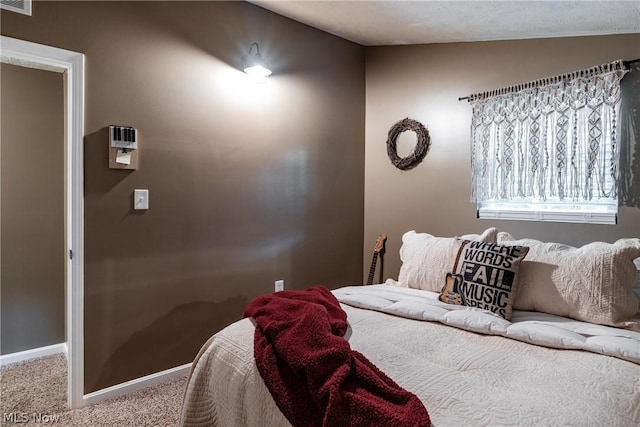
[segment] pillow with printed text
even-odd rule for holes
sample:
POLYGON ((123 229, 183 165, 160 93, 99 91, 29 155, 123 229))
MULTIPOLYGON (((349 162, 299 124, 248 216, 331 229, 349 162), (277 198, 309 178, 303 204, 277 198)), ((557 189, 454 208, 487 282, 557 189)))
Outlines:
POLYGON ((520 264, 530 249, 525 246, 504 246, 493 243, 457 239, 458 251, 450 273, 446 275, 445 282, 440 293, 440 300, 446 303, 474 307, 490 311, 510 321, 515 295, 517 290, 520 264))

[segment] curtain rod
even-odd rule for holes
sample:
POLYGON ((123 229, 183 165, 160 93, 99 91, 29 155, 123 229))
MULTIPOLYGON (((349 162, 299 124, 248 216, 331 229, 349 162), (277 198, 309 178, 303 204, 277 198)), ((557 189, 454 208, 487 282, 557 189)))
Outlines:
MULTIPOLYGON (((546 82, 550 83, 556 81, 561 81, 569 77, 576 76, 581 73, 585 73, 592 72, 604 66, 602 65, 586 69, 572 72, 553 77, 538 80, 501 89, 481 93, 457 98, 458 101, 467 100, 474 96, 478 96, 492 92, 498 92, 502 91, 506 93, 512 92, 515 87, 524 87, 528 86, 533 87, 538 86, 542 83, 546 82)), ((627 69, 629 69, 631 64, 634 64, 640 62, 640 58, 626 61, 620 61, 623 66, 627 69)), ((607 66, 618 63, 616 61, 605 66, 607 66)))

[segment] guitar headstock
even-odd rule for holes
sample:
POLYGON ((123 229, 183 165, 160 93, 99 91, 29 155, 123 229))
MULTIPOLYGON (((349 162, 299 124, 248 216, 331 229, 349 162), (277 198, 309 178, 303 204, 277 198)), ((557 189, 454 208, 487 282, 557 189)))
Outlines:
POLYGON ((377 240, 374 247, 374 253, 380 253, 384 247, 384 243, 388 237, 384 233, 380 235, 377 240))

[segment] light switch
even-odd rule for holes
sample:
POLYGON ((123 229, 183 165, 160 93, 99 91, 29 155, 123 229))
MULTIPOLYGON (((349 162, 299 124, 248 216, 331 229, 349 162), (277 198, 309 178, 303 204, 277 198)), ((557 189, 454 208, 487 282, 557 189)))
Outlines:
POLYGON ((134 210, 148 210, 149 206, 149 189, 134 189, 134 210))

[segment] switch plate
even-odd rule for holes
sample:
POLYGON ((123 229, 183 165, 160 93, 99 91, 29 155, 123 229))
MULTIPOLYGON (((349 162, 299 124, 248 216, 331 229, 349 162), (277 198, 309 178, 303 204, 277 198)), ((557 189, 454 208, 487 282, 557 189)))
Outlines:
POLYGON ((134 210, 149 210, 149 189, 134 189, 134 210))
POLYGON ((279 280, 275 281, 275 292, 283 291, 284 289, 284 280, 279 280))

